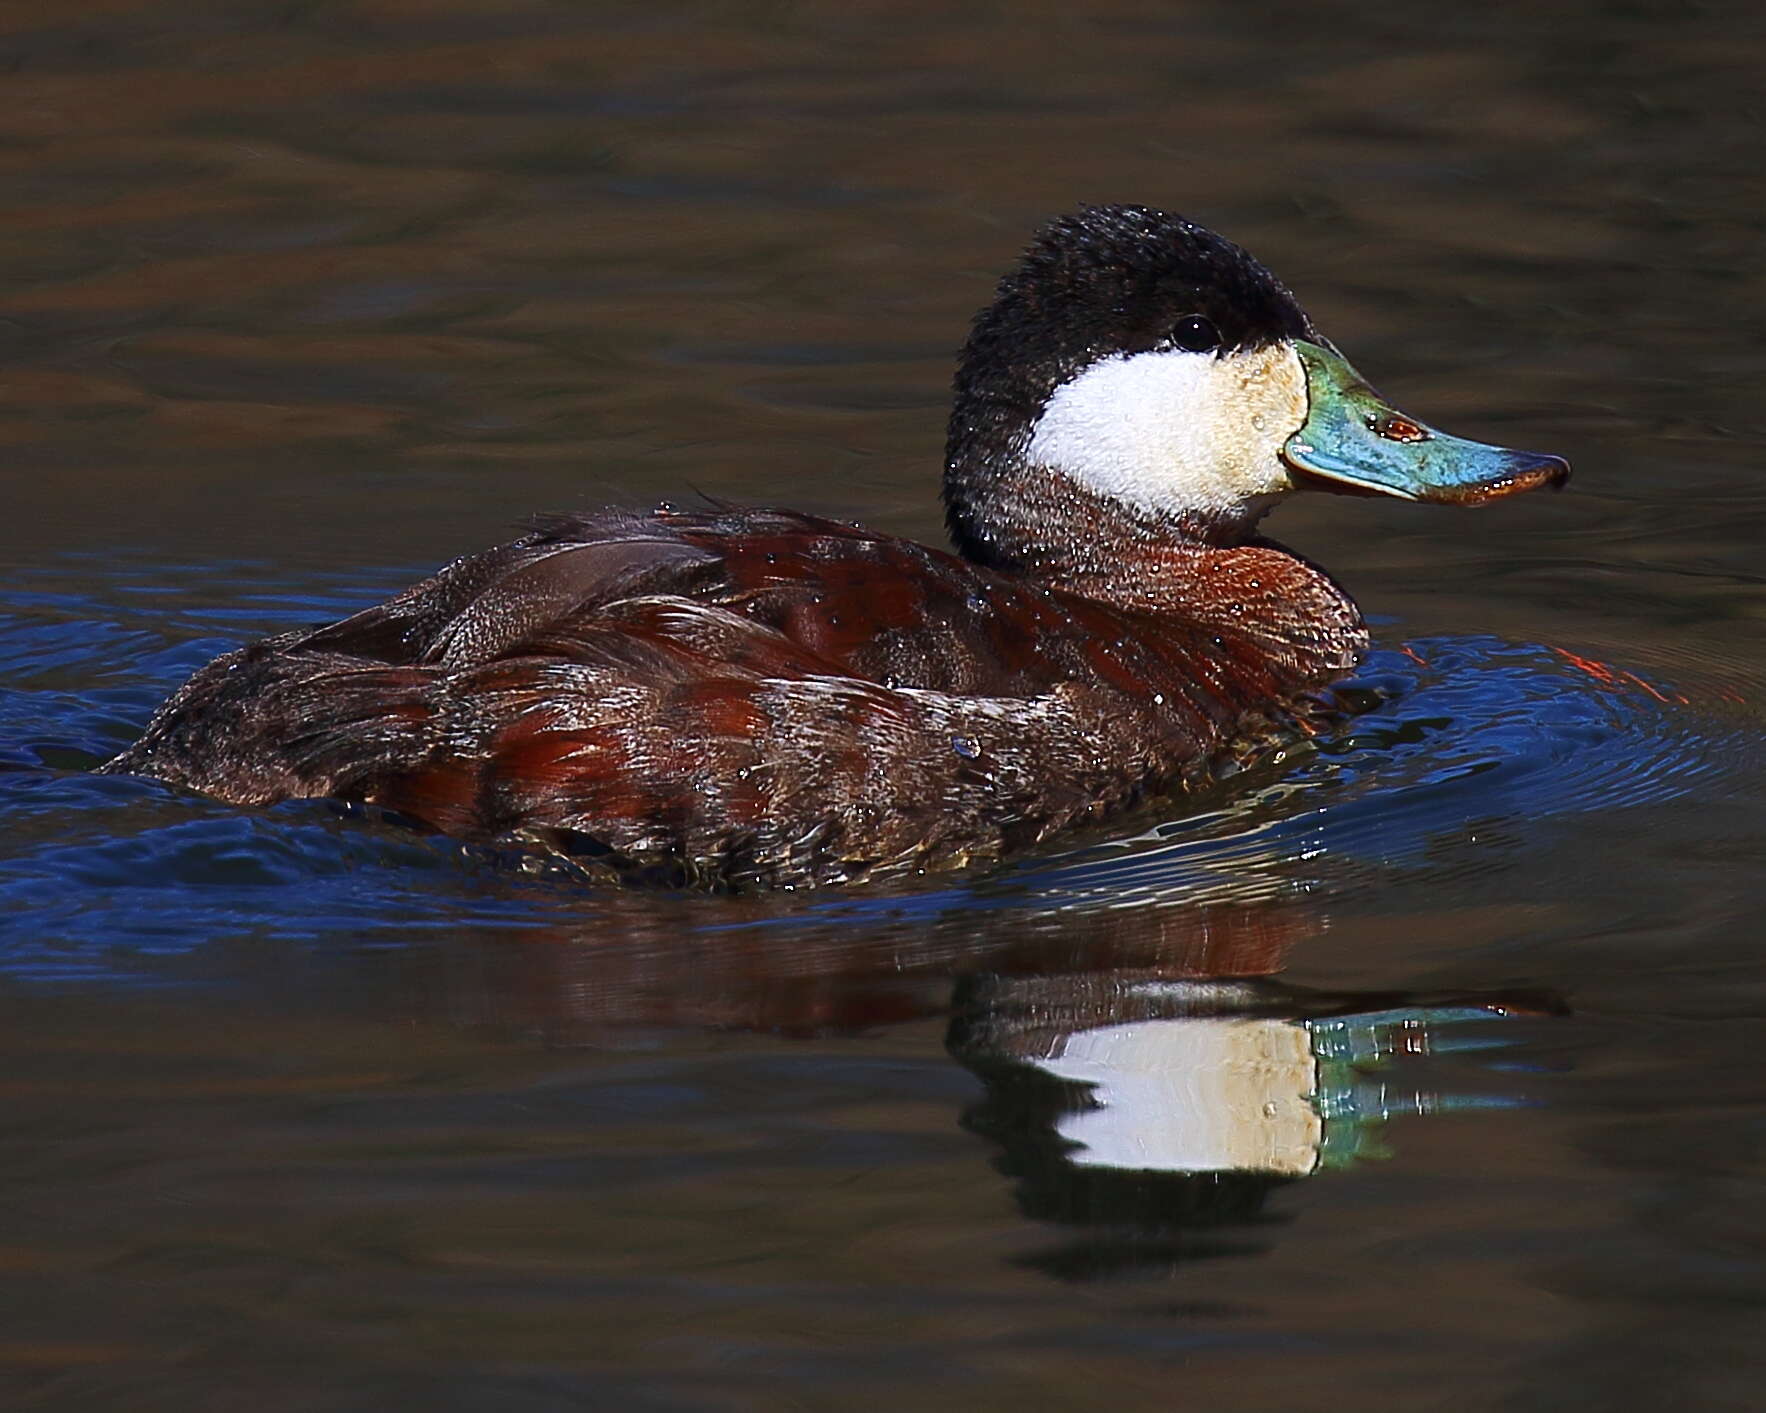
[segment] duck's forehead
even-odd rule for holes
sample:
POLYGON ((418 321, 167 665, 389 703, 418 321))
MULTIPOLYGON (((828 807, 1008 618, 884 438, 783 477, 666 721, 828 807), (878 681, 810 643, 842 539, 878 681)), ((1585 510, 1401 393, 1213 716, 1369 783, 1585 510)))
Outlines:
POLYGON ((1233 256, 1196 260, 1182 257, 1155 264, 1150 282, 1151 300, 1172 321, 1193 309, 1216 323, 1226 348, 1251 348, 1286 342, 1310 333, 1310 325, 1296 300, 1268 269, 1233 246, 1233 256))
POLYGON ((1296 299, 1262 263, 1237 245, 1186 219, 1143 208, 1092 208, 1050 224, 1029 251, 1015 278, 1036 316, 1068 321, 1069 332, 1097 351, 1133 351, 1160 346, 1181 318, 1195 314, 1209 319, 1219 331, 1223 349, 1252 348, 1308 336, 1311 327, 1296 299))

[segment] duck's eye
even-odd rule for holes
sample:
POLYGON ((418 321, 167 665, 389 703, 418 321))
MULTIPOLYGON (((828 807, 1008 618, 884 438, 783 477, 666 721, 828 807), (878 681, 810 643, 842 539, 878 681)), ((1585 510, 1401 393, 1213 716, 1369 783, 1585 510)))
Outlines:
POLYGON ((1173 332, 1173 341, 1177 347, 1186 351, 1200 353, 1214 350, 1220 343, 1219 333, 1212 321, 1202 316, 1192 315, 1179 320, 1173 332))

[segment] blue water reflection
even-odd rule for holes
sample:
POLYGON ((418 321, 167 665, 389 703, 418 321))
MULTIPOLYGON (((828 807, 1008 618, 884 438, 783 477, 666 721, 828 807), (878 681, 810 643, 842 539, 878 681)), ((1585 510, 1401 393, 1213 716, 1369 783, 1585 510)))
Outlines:
MULTIPOLYGON (((462 927, 516 932, 595 922, 612 900, 532 866, 318 801, 244 812, 138 780, 95 778, 86 772, 134 734, 154 705, 200 663, 250 637, 351 612, 408 576, 392 569, 369 585, 320 583, 297 593, 270 590, 256 565, 112 567, 96 591, 71 588, 50 571, 19 587, 0 631, 0 969, 19 977, 117 979, 158 975, 147 960, 198 950, 218 938, 266 935, 310 946, 390 946, 462 927)), ((1250 904, 1348 888, 1421 865, 1445 874, 1487 869, 1517 845, 1516 823, 1620 808, 1714 787, 1727 728, 1671 688, 1553 649, 1477 635, 1397 641, 1391 628, 1346 691, 1360 711, 1337 735, 1223 786, 1188 814, 1149 816, 1060 852, 981 875, 755 907, 712 899, 670 904, 670 924, 685 934, 907 922, 997 912, 1043 915, 1144 905, 1250 904)), ((85 561, 65 568, 89 586, 99 567, 85 561)))

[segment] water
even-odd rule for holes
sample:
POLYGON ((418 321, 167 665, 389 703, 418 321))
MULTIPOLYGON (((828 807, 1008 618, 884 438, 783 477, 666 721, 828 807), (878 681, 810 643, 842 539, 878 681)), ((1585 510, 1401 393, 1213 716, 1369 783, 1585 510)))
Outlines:
POLYGON ((1766 964, 1760 958, 1762 534, 1760 17, 1743 7, 1587 3, 1548 7, 770 6, 96 4, 0 17, 9 208, 0 257, 0 425, 9 513, 0 524, 0 1042, 6 1103, 0 1186, 0 1388, 18 1409, 570 1409, 1287 1407, 1345 1398, 1473 1410, 1758 1407, 1766 964), (1270 260, 1333 339, 1400 404, 1451 431, 1569 455, 1572 490, 1464 514, 1313 496, 1284 507, 1270 529, 1340 575, 1378 624, 1355 722, 1317 750, 1251 773, 1185 815, 1149 814, 982 877, 794 899, 612 895, 317 802, 249 812, 89 773, 193 667, 244 639, 359 608, 534 511, 709 493, 843 514, 931 540, 949 350, 1030 228, 1080 199, 1154 201, 1205 219, 1270 260))

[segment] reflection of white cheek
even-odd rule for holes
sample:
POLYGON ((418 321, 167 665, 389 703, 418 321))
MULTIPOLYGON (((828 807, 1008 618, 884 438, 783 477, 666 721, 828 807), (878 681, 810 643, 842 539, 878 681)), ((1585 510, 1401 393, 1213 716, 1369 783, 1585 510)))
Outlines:
POLYGON ((1208 1018, 1146 1021, 1077 1032, 1064 1038, 1058 1053, 1033 1063, 1058 1078, 1091 1084, 1094 1107, 1064 1116, 1056 1125, 1060 1136, 1080 1146, 1067 1155, 1078 1166, 1181 1172, 1250 1171, 1302 1176, 1318 1164, 1323 1123, 1310 1102, 1318 1078, 1306 1027, 1291 1021, 1208 1018))

